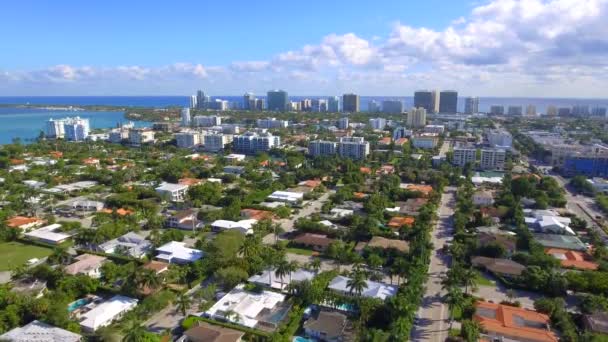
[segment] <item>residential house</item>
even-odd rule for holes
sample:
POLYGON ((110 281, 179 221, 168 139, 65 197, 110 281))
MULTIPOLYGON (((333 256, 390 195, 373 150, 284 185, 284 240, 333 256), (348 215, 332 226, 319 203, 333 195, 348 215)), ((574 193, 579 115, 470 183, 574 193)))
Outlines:
POLYGON ((490 206, 494 204, 494 196, 493 192, 486 190, 482 190, 474 192, 472 200, 475 206, 490 206))
POLYGON ((561 249, 555 248, 549 248, 545 250, 545 253, 554 257, 559 260, 563 268, 572 268, 580 270, 587 270, 591 271, 599 269, 599 263, 593 262, 591 256, 585 252, 581 252, 572 250, 561 249))
POLYGON ((183 333, 183 335, 175 342, 241 342, 244 335, 244 332, 224 327, 212 325, 204 322, 199 322, 194 326, 183 333))
POLYGON ((520 276, 521 274, 526 268, 525 266, 518 263, 509 259, 492 258, 480 256, 476 256, 471 258, 471 263, 473 266, 481 268, 496 275, 502 276, 508 278, 514 278, 520 276))
POLYGON ((317 251, 323 251, 327 249, 331 243, 332 243, 336 240, 326 237, 328 235, 308 233, 305 233, 298 236, 292 240, 293 243, 307 247, 311 248, 317 251))
POLYGON ((32 217, 18 216, 14 216, 8 219, 5 222, 8 228, 17 228, 23 231, 42 226, 46 222, 40 218, 32 217))
POLYGON ((516 250, 517 239, 516 238, 516 234, 513 232, 501 230, 496 227, 477 227, 477 236, 478 246, 483 247, 490 245, 497 245, 502 247, 506 251, 507 255, 512 255, 516 250))
MULTIPOLYGON (((379 299, 384 300, 389 297, 396 295, 398 288, 397 286, 376 282, 370 280, 366 280, 366 284, 360 296, 371 298, 375 298, 379 299)), ((352 290, 348 285, 350 278, 342 276, 336 276, 329 284, 328 288, 339 293, 347 295, 352 295, 356 294, 352 290)))
POLYGON ((224 220, 217 220, 211 223, 211 227, 213 231, 237 230, 244 234, 253 234, 253 230, 252 227, 259 221, 255 219, 247 219, 245 220, 236 221, 224 220))
POLYGON ((82 336, 67 330, 62 329, 40 321, 35 320, 23 326, 15 328, 1 335, 0 336, 0 341, 13 342, 28 342, 32 341, 41 342, 53 342, 57 341, 66 342, 79 342, 83 340, 82 336))
POLYGON ((75 262, 65 267, 64 272, 70 275, 84 274, 92 278, 101 278, 101 267, 107 260, 107 258, 100 256, 89 254, 82 254, 74 258, 75 262))
POLYGON ((169 269, 169 264, 164 262, 153 260, 152 260, 142 266, 144 267, 142 268, 154 271, 157 275, 161 274, 169 269))
POLYGON ((276 269, 270 269, 254 275, 247 280, 252 283, 271 288, 279 290, 285 290, 290 283, 299 282, 307 280, 312 280, 315 275, 313 272, 303 269, 299 269, 284 276, 283 275, 283 279, 276 275, 276 269))
POLYGON ((106 301, 96 306, 89 311, 82 313, 80 317, 80 325, 83 331, 91 333, 102 327, 107 326, 115 320, 120 318, 125 313, 133 309, 137 306, 138 300, 136 299, 120 295, 115 295, 115 296, 106 301))
POLYGON ((287 316, 291 307, 286 301, 286 296, 282 294, 270 291, 264 290, 258 293, 251 292, 244 289, 244 284, 240 284, 233 289, 218 301, 203 314, 207 317, 230 322, 252 328, 268 331, 274 331, 287 316))
POLYGON ((429 199, 423 198, 411 198, 403 202, 397 202, 396 204, 399 208, 399 214, 410 216, 417 216, 424 205, 426 205, 429 199))
POLYGON ((585 330, 597 334, 608 335, 608 312, 597 312, 591 314, 583 315, 583 319, 582 319, 585 330))
POLYGON ((152 248, 152 243, 140 235, 134 232, 129 232, 117 238, 98 245, 97 250, 107 254, 116 254, 128 256, 135 258, 143 258, 152 248))
POLYGON ((400 184, 400 188, 408 191, 421 193, 420 194, 424 197, 428 197, 433 190, 432 186, 428 185, 418 184, 402 184, 404 183, 400 184))
POLYGON ((71 236, 71 234, 61 232, 59 229, 61 228, 61 224, 53 224, 25 233, 23 236, 31 240, 38 241, 49 244, 58 245, 68 240, 71 236))
POLYGON ((558 337, 549 327, 550 318, 546 315, 534 311, 512 306, 479 301, 475 306, 476 310, 472 320, 479 322, 483 331, 482 337, 493 341, 497 340, 502 341, 550 342, 558 342, 558 337))
POLYGON ((43 280, 41 281, 34 277, 27 277, 12 281, 10 291, 14 293, 18 293, 33 298, 39 298, 43 297, 47 290, 47 282, 43 280))
POLYGON ((415 220, 415 218, 407 216, 403 217, 404 216, 393 216, 389 221, 387 225, 390 228, 394 230, 398 231, 403 227, 410 227, 414 224, 415 220))
POLYGON ((299 192, 281 191, 275 191, 270 195, 266 198, 271 201, 283 202, 291 204, 297 204, 302 202, 304 197, 304 193, 299 192))
POLYGON ((361 253, 366 247, 373 248, 379 248, 385 250, 393 249, 400 252, 405 253, 409 252, 409 244, 407 241, 395 239, 389 239, 382 237, 378 236, 374 236, 370 241, 366 242, 359 242, 355 247, 355 251, 361 253))
POLYGON ((575 236, 554 234, 533 234, 535 240, 539 243, 546 248, 554 248, 572 250, 585 252, 588 248, 579 238, 575 236))
POLYGON ((194 262, 202 258, 203 256, 203 252, 199 250, 186 247, 184 242, 171 241, 155 249, 157 253, 156 259, 169 263, 182 264, 186 264, 194 262))
POLYGON ((201 228, 202 224, 198 222, 197 216, 195 211, 191 209, 179 211, 168 217, 165 223, 167 227, 180 229, 187 230, 191 230, 201 228))
POLYGON ((274 218, 274 214, 272 211, 247 208, 246 209, 242 209, 240 212, 240 216, 246 219, 254 219, 259 221, 267 219, 271 219, 274 218))
POLYGON ((188 185, 169 183, 163 183, 158 187, 154 190, 160 195, 160 197, 165 200, 175 202, 182 201, 184 200, 188 189, 188 185))
POLYGON ((328 342, 344 342, 353 340, 350 331, 352 328, 346 315, 335 311, 322 310, 317 311, 302 324, 306 335, 316 340, 328 342))

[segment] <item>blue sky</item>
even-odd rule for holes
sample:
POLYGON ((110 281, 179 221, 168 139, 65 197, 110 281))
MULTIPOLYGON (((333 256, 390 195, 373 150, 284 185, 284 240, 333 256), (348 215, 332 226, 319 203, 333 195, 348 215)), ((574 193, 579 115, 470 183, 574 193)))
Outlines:
POLYGON ((269 0, 257 2, 229 1, 24 1, 4 2, 0 18, 0 37, 4 46, 0 61, 0 95, 99 95, 188 94, 201 87, 215 94, 239 94, 248 90, 259 92, 276 87, 285 88, 296 94, 336 93, 354 91, 370 95, 407 95, 417 88, 455 88, 466 94, 501 96, 578 96, 603 97, 599 87, 605 88, 608 38, 602 20, 608 12, 607 0, 498 0, 473 2, 460 0, 392 1, 283 1, 269 0))

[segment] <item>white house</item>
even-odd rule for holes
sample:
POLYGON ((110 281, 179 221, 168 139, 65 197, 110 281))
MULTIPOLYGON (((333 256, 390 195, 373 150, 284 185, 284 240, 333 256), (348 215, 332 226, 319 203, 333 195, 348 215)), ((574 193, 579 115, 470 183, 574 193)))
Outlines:
POLYGON ((254 275, 248 279, 249 282, 271 288, 280 290, 284 290, 291 282, 300 282, 306 280, 312 280, 315 275, 313 272, 303 269, 299 269, 286 275, 282 279, 276 275, 276 269, 272 269, 270 270, 266 270, 261 273, 254 275))
POLYGON ((188 189, 188 185, 182 184, 167 183, 163 183, 154 190, 162 197, 160 198, 166 199, 173 202, 181 201, 185 200, 184 199, 188 189))
POLYGON ((83 331, 89 332, 93 332, 100 328, 108 325, 115 320, 121 317, 125 313, 133 309, 137 306, 138 300, 136 299, 120 295, 116 295, 108 300, 96 306, 89 311, 81 314, 81 318, 80 325, 83 331))
POLYGON ((282 191, 276 191, 267 197, 267 199, 273 201, 284 202, 292 204, 294 204, 298 203, 302 201, 304 197, 304 193, 300 192, 282 191))
POLYGON ((28 238, 33 240, 37 240, 45 243, 54 244, 59 244, 65 241, 71 237, 72 235, 57 231, 61 228, 61 224, 52 224, 26 233, 23 235, 28 238))
POLYGON ((211 223, 211 227, 214 231, 231 230, 236 230, 240 231, 244 234, 253 234, 253 230, 252 227, 259 221, 255 219, 247 219, 245 220, 236 221, 224 220, 217 220, 211 223))
POLYGON ((47 341, 50 342, 54 341, 69 342, 78 342, 82 341, 82 336, 78 334, 59 328, 37 320, 35 320, 22 327, 18 327, 11 330, 0 336, 0 341, 21 342, 32 341, 43 342, 47 341))
POLYGON ((164 261, 170 263, 180 264, 184 264, 191 263, 198 260, 202 258, 203 252, 199 250, 186 247, 184 242, 171 241, 162 246, 158 247, 156 250, 157 254, 156 259, 164 261))
MULTIPOLYGON (((389 297, 393 296, 397 293, 398 287, 396 286, 367 280, 365 288, 361 294, 361 296, 372 298, 377 298, 383 300, 389 297)), ((330 289, 337 292, 348 295, 354 295, 355 293, 351 291, 348 285, 350 278, 342 276, 336 276, 330 283, 328 287, 330 289)))
POLYGON ((112 240, 106 242, 99 245, 98 249, 103 252, 109 254, 124 254, 136 258, 141 258, 145 256, 147 252, 151 250, 152 246, 151 242, 134 232, 129 232, 124 235, 112 240))
POLYGON ((476 191, 473 195, 473 204, 477 206, 489 206, 493 205, 494 201, 494 197, 492 192, 490 191, 476 191))
POLYGON ((100 256, 89 254, 81 254, 74 259, 77 261, 67 266, 66 266, 64 270, 66 274, 74 275, 78 274, 82 274, 87 275, 92 278, 101 278, 101 267, 103 263, 107 261, 107 258, 100 256))
POLYGON ((245 160, 246 156, 247 155, 241 154, 230 154, 224 158, 230 162, 240 162, 245 160))
MULTIPOLYGON (((224 320, 248 327, 253 328, 262 320, 264 311, 275 311, 285 300, 286 296, 282 294, 270 291, 263 291, 259 293, 255 293, 244 290, 244 284, 240 284, 218 301, 209 309, 205 313, 205 315, 214 319, 224 320)), ((289 309, 277 311, 277 314, 287 315, 289 309)), ((277 322, 267 322, 271 324, 277 322)))

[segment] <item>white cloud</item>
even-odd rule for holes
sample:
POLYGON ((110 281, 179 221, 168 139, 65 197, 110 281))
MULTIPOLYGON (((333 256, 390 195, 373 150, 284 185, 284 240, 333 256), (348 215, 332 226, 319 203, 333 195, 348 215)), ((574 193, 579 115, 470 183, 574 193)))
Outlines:
POLYGON ((21 89, 25 94, 33 84, 42 89, 53 87, 58 91, 80 89, 75 85, 86 84, 89 88, 96 85, 124 93, 140 93, 140 89, 157 89, 158 93, 189 93, 196 87, 213 86, 213 93, 238 94, 245 89, 287 88, 293 93, 315 94, 354 91, 367 94, 406 95, 416 88, 457 88, 462 92, 483 95, 572 96, 601 96, 608 83, 608 28, 603 19, 608 17, 608 0, 494 0, 474 7, 469 15, 456 18, 441 30, 396 23, 386 37, 374 36, 368 40, 354 33, 326 35, 318 44, 306 45, 299 49, 279 53, 264 60, 227 62, 225 66, 211 66, 194 63, 177 63, 161 67, 129 66, 104 67, 59 65, 39 70, 24 71, 10 70, 0 72, 0 92, 21 89))

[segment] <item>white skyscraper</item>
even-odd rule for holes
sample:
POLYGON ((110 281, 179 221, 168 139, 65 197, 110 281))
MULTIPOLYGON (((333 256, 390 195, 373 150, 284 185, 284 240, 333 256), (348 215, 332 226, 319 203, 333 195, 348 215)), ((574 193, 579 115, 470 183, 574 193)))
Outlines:
POLYGON ((381 130, 385 129, 387 123, 386 119, 382 118, 371 118, 373 119, 369 119, 369 124, 372 129, 377 130, 381 130))
POLYGON ((48 133, 55 133, 54 138, 60 138, 62 137, 70 141, 82 141, 86 139, 89 135, 89 120, 78 117, 73 118, 66 118, 59 120, 52 120, 47 123, 47 135, 52 137, 52 134, 49 135, 48 133))
POLYGON ((340 139, 338 147, 338 152, 341 157, 356 159, 365 159, 370 152, 370 144, 362 137, 344 137, 340 139))
POLYGON ((187 127, 190 126, 191 122, 190 108, 183 108, 181 112, 181 124, 183 127, 187 127))
POLYGON ((340 97, 338 96, 333 96, 328 99, 328 105, 327 103, 328 111, 329 112, 339 112, 340 110, 340 97))
POLYGON ((64 130, 65 119, 57 120, 51 118, 46 124, 45 131, 45 135, 47 138, 60 139, 64 138, 65 131, 64 130))
POLYGON ((190 108, 197 108, 197 102, 198 104, 197 97, 196 95, 192 95, 191 97, 190 95, 190 108))
POLYGON ((427 115, 426 109, 422 108, 412 108, 408 114, 407 117, 407 126, 411 128, 417 128, 424 127, 426 124, 426 113, 427 115))

